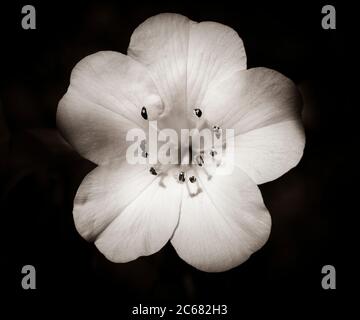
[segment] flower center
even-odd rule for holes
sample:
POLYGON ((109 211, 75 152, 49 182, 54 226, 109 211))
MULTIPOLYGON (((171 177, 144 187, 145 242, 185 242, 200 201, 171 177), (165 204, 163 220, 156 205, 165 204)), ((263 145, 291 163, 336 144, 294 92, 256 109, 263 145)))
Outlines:
POLYGON ((156 162, 149 165, 149 174, 162 176, 167 175, 171 175, 176 179, 178 183, 185 183, 190 186, 188 188, 190 195, 195 195, 199 193, 198 177, 201 172, 205 173, 209 181, 211 179, 213 170, 220 165, 222 153, 226 147, 225 141, 222 136, 222 131, 219 126, 209 124, 205 118, 202 109, 198 107, 193 108, 192 112, 178 110, 159 118, 155 122, 148 119, 148 111, 144 105, 140 112, 143 119, 148 120, 149 134, 147 141, 143 140, 140 145, 143 157, 151 160, 156 152, 156 162), (150 131, 155 129, 157 140, 157 148, 151 148, 149 139, 153 136, 150 131))

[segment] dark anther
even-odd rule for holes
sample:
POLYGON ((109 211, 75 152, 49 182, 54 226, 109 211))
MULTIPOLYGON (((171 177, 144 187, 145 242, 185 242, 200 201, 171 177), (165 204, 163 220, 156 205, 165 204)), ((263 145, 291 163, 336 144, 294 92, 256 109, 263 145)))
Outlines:
POLYGON ((210 154, 213 158, 217 153, 218 152, 214 149, 213 148, 210 152, 210 154))
POLYGON ((179 181, 181 182, 185 182, 185 173, 184 172, 180 172, 179 177, 179 181))
POLYGON ((204 160, 202 156, 203 155, 198 155, 196 158, 197 163, 200 167, 201 166, 204 164, 204 160))
POLYGON ((194 114, 198 117, 200 118, 202 114, 202 112, 199 108, 195 108, 197 109, 194 109, 194 114))
POLYGON ((195 176, 191 176, 189 179, 190 182, 192 183, 196 182, 196 177, 195 176))
POLYGON ((156 170, 152 167, 151 166, 150 170, 149 170, 152 175, 157 175, 157 174, 156 170))
POLYGON ((147 158, 148 157, 148 153, 145 151, 142 152, 142 157, 147 158))
POLYGON ((147 111, 145 107, 142 107, 141 114, 141 115, 146 121, 148 118, 147 111))

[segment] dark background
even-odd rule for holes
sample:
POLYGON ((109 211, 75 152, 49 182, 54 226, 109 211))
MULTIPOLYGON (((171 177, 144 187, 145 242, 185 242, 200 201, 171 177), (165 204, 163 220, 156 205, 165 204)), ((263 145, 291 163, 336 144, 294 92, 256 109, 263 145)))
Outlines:
POLYGON ((355 116, 355 105, 350 101, 348 85, 351 62, 346 51, 350 36, 350 8, 333 1, 308 4, 298 1, 290 4, 249 2, 239 1, 232 3, 221 1, 216 4, 191 2, 166 3, 76 2, 29 1, 25 3, 1 3, 0 136, 0 286, 2 297, 22 303, 30 302, 41 307, 52 305, 59 310, 66 310, 69 305, 77 305, 81 311, 112 310, 118 313, 118 318, 126 317, 131 306, 139 302, 159 305, 173 303, 228 303, 234 319, 247 308, 256 316, 266 304, 267 313, 285 314, 285 307, 291 305, 294 313, 301 311, 310 312, 310 307, 330 312, 339 307, 339 297, 345 290, 346 264, 339 255, 344 252, 342 223, 351 224, 351 217, 356 213, 349 207, 349 198, 356 197, 354 182, 356 174, 349 169, 357 156, 350 152, 356 145, 351 122, 355 116), (236 30, 244 41, 249 67, 265 66, 281 72, 296 82, 304 98, 303 118, 307 137, 305 153, 299 165, 281 178, 260 187, 273 221, 272 233, 268 243, 244 264, 228 272, 217 274, 202 273, 184 263, 169 244, 157 254, 125 264, 114 264, 106 260, 91 243, 85 242, 75 230, 72 218, 72 201, 82 178, 95 166, 67 146, 56 131, 55 120, 57 103, 67 89, 71 70, 80 59, 99 50, 113 50, 125 53, 133 30, 145 19, 160 12, 174 12, 183 14, 196 21, 211 20, 228 25, 236 30), (321 29, 321 7, 326 4, 334 4, 337 10, 337 30, 321 29), (21 286, 21 267, 27 264, 35 265, 37 273, 37 289, 24 291, 21 286), (321 289, 321 267, 332 263, 337 269, 337 290, 321 289), (35 5, 37 15, 37 30, 21 29, 21 7, 26 4, 35 5))

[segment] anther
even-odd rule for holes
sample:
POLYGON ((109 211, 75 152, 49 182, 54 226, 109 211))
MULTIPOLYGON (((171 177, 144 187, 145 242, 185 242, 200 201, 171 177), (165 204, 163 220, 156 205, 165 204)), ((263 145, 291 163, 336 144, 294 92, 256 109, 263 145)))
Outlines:
POLYGON ((216 138, 219 139, 220 137, 220 127, 215 125, 214 127, 213 125, 213 130, 215 133, 216 138))
POLYGON ((210 152, 210 154, 213 158, 216 154, 217 156, 217 151, 213 148, 210 152))
POLYGON ((152 167, 151 166, 150 170, 149 170, 152 175, 157 175, 157 174, 156 170, 152 167))
POLYGON ((148 153, 145 151, 142 152, 142 157, 147 158, 148 157, 148 153))
POLYGON ((189 180, 191 183, 195 183, 196 181, 196 177, 195 176, 191 176, 189 179, 189 180))
POLYGON ((141 111, 141 115, 146 121, 148 118, 147 111, 145 107, 142 107, 141 111))
POLYGON ((193 111, 196 116, 200 118, 202 114, 202 112, 199 108, 195 108, 193 111))
POLYGON ((201 166, 204 164, 204 160, 202 156, 203 155, 199 155, 196 160, 198 165, 201 166))
POLYGON ((182 170, 179 174, 179 181, 181 182, 185 182, 185 174, 182 170))

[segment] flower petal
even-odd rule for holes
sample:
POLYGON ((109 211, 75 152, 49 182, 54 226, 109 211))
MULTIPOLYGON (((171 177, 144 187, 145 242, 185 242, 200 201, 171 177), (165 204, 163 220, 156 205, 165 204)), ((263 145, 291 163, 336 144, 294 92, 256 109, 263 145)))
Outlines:
POLYGON ((214 22, 205 22, 197 23, 179 14, 166 13, 157 15, 148 19, 135 30, 131 38, 128 55, 147 66, 167 107, 171 109, 175 107, 182 108, 191 108, 200 107, 206 91, 211 83, 218 83, 236 71, 246 69, 246 55, 242 41, 234 30, 224 25, 214 22))
POLYGON ((94 240, 127 206, 139 196, 139 194, 149 187, 156 177, 150 174, 146 166, 136 165, 131 165, 124 161, 119 165, 98 166, 86 176, 79 187, 75 197, 73 213, 74 217, 75 225, 79 233, 87 240, 94 240))
POLYGON ((301 97, 295 85, 292 81, 281 74, 273 70, 265 68, 255 68, 244 71, 235 72, 231 77, 212 87, 207 92, 204 102, 204 108, 203 112, 207 120, 212 124, 217 125, 223 128, 230 128, 235 129, 236 135, 273 124, 289 120, 299 120, 302 102, 301 97))
POLYGON ((218 125, 223 128, 231 128, 235 130, 235 164, 241 168, 258 184, 264 183, 278 178, 296 165, 301 159, 305 143, 305 137, 300 115, 301 99, 296 87, 289 79, 277 72, 266 68, 255 68, 245 71, 238 72, 207 93, 205 100, 206 108, 204 112, 208 121, 213 125, 218 125))
POLYGON ((171 177, 166 177, 161 181, 159 177, 151 175, 147 167, 138 165, 129 165, 124 161, 120 167, 110 166, 99 166, 86 176, 79 188, 75 198, 73 211, 75 224, 79 233, 87 240, 96 240, 95 244, 106 257, 112 261, 119 262, 124 262, 132 260, 142 255, 149 255, 159 250, 170 238, 178 221, 180 208, 181 192, 179 192, 178 186, 171 177), (164 206, 164 199, 169 202, 164 206))
POLYGON ((201 191, 194 196, 184 193, 179 223, 175 231, 171 242, 180 257, 193 266, 200 270, 211 272, 225 271, 242 263, 246 260, 267 241, 270 232, 271 218, 263 202, 260 191, 253 181, 239 168, 235 168, 233 175, 229 176, 216 175, 209 179, 203 172, 198 175, 199 186, 201 191))
POLYGON ((166 108, 171 109, 175 107, 181 108, 185 106, 186 98, 186 79, 187 59, 189 31, 191 20, 181 15, 177 14, 164 13, 151 17, 138 26, 132 34, 127 54, 147 67, 157 87, 164 102, 166 108))
POLYGON ((189 108, 203 108, 202 103, 205 95, 209 87, 220 83, 237 71, 246 69, 246 55, 244 46, 242 41, 236 32, 229 27, 219 23, 205 21, 207 22, 193 23, 190 28, 187 71, 187 96, 189 108))
POLYGON ((57 124, 65 138, 75 147, 78 152, 86 158, 98 164, 106 163, 120 158, 128 146, 125 140, 126 134, 131 128, 144 127, 148 122, 141 117, 141 109, 145 105, 150 116, 156 118, 163 110, 162 102, 155 86, 145 68, 140 64, 129 57, 115 52, 107 51, 96 53, 85 58, 78 63, 72 71, 70 85, 68 91, 60 101, 57 112, 57 124))
POLYGON ((235 164, 245 171, 251 177, 255 183, 260 184, 276 179, 297 165, 303 154, 305 143, 305 137, 303 128, 300 121, 293 120, 278 123, 254 130, 250 131, 235 138, 235 164))
POLYGON ((114 262, 128 262, 142 256, 150 255, 160 250, 168 241, 171 237, 178 222, 180 210, 181 197, 181 185, 176 182, 170 175, 157 179, 116 217, 112 223, 100 234, 95 243, 99 250, 110 260, 114 262))

